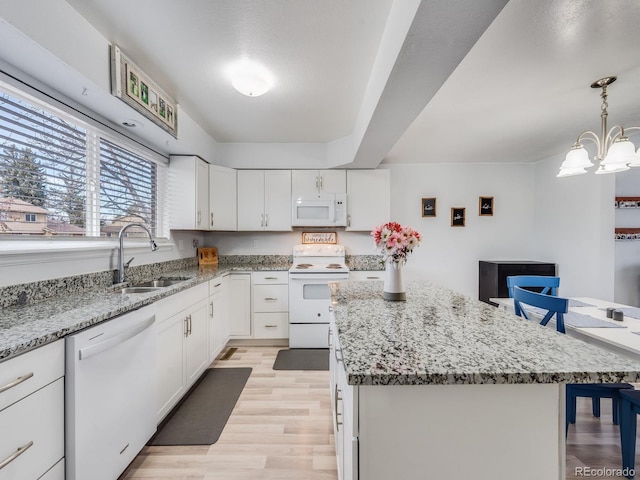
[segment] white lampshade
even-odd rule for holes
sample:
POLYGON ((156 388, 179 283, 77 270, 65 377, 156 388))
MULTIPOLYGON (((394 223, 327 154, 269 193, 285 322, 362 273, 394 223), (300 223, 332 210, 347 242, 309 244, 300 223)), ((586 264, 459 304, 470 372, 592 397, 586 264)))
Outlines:
POLYGON ((255 97, 265 94, 269 89, 269 84, 264 79, 254 75, 245 74, 245 75, 236 77, 232 81, 232 86, 239 92, 247 96, 255 97))
POLYGON ((589 159, 588 153, 584 147, 579 144, 575 144, 570 150, 567 154, 563 163, 560 169, 571 168, 587 168, 593 166, 593 163, 589 159))
POLYGON ((561 168, 559 174, 558 172, 557 177, 562 177, 573 176, 587 173, 587 172, 584 168, 578 167, 576 168, 561 168))
POLYGON ((625 166, 635 161, 636 157, 635 146, 626 137, 622 137, 611 145, 604 159, 601 163, 606 166, 611 165, 623 165, 625 166))
POLYGON ((268 91, 274 85, 274 79, 270 72, 265 67, 259 63, 243 58, 243 59, 231 65, 227 69, 227 74, 233 87, 239 92, 246 96, 255 97, 262 95, 268 91))
POLYGON ((631 167, 639 167, 640 165, 640 148, 639 148, 635 155, 633 159, 628 165, 631 167))
POLYGON ((600 166, 594 174, 605 174, 614 173, 627 170, 630 168, 625 164, 610 164, 606 165, 603 160, 600 166))

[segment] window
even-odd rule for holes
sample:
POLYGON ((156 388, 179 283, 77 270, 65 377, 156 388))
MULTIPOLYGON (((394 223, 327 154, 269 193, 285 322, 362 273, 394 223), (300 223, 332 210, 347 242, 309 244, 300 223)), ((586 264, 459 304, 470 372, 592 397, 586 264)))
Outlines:
POLYGON ((66 237, 116 237, 122 226, 134 222, 142 223, 149 228, 154 236, 168 236, 158 221, 161 213, 158 191, 158 179, 164 175, 167 163, 158 156, 131 146, 86 123, 37 100, 26 96, 0 83, 0 234, 11 234, 66 237))

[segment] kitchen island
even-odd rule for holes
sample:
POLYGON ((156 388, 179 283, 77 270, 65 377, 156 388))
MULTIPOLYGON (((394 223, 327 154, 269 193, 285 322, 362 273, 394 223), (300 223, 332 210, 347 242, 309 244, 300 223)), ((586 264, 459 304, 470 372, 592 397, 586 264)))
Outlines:
POLYGON ((391 478, 424 479, 463 478, 496 479, 563 479, 565 475, 564 443, 565 439, 564 383, 635 382, 640 378, 640 363, 569 337, 448 289, 426 282, 416 282, 408 285, 406 302, 390 302, 382 300, 382 282, 341 282, 332 284, 332 377, 337 449, 343 479, 381 480, 391 478))

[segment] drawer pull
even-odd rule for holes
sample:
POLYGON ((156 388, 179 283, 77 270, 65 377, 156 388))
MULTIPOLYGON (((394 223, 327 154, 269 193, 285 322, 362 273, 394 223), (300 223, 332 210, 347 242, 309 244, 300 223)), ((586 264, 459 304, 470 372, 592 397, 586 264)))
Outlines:
POLYGON ((221 283, 218 283, 214 285, 214 288, 220 287, 221 285, 221 283))
POLYGON ((18 448, 17 451, 0 463, 0 470, 2 469, 11 463, 27 450, 32 446, 33 446, 33 441, 30 441, 30 442, 22 447, 18 448))
POLYGON ((341 392, 336 383, 334 393, 334 409, 336 426, 336 430, 340 432, 340 427, 343 423, 338 420, 338 415, 342 415, 338 411, 338 401, 342 401, 343 399, 339 396, 340 392, 341 392))
POLYGON ((367 276, 366 278, 370 280, 377 280, 381 278, 378 276, 367 276))
POLYGON ((265 328, 276 328, 279 326, 277 325, 265 325, 265 328))
POLYGON ((277 280, 278 278, 279 277, 267 276, 269 277, 264 277, 265 280, 277 280))
POLYGON ((267 301, 277 301, 277 297, 265 297, 264 300, 267 301))
POLYGON ((1 387, 0 388, 0 393, 1 393, 14 387, 27 380, 32 377, 33 377, 33 372, 27 374, 17 378, 13 381, 1 387))

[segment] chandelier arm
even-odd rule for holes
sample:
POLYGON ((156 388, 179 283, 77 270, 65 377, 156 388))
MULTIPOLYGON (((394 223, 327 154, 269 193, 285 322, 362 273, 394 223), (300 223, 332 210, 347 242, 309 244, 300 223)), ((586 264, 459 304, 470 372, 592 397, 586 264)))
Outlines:
POLYGON ((592 131, 583 131, 579 136, 576 142, 576 146, 580 144, 582 140, 589 140, 593 142, 596 146, 598 150, 598 156, 600 156, 600 151, 601 143, 600 139, 596 133, 592 131))

